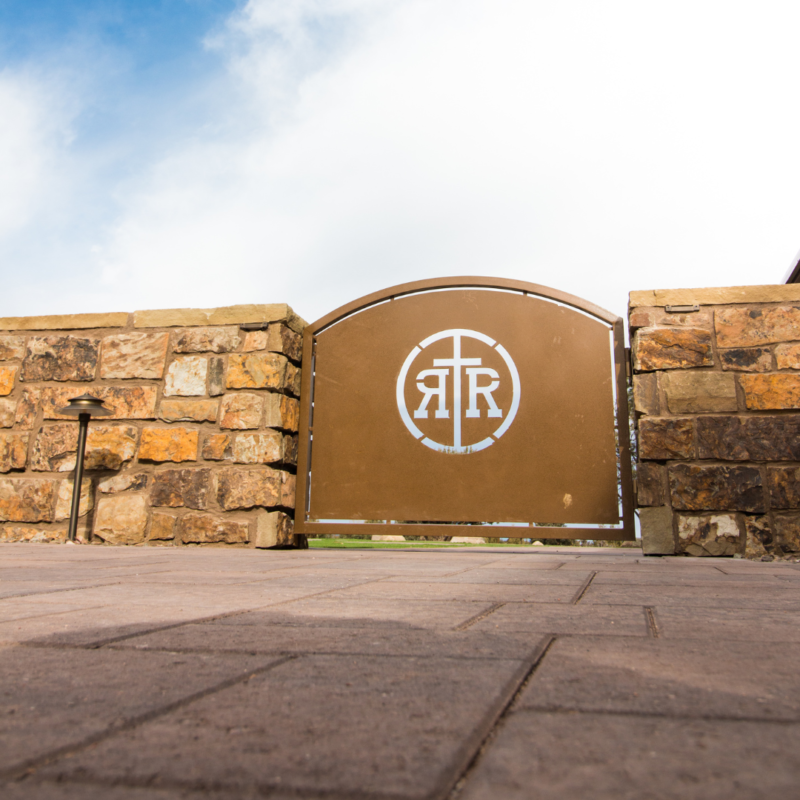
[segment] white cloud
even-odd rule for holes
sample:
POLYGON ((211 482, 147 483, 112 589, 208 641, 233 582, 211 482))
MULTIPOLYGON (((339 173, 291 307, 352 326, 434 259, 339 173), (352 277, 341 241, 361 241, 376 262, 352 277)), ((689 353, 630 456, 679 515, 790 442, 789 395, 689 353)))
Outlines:
POLYGON ((79 268, 102 277, 89 295, 62 291, 52 305, 121 308, 287 301, 310 320, 366 292, 404 281, 440 275, 483 274, 522 278, 572 292, 622 314, 629 289, 778 282, 800 244, 796 184, 800 155, 795 143, 793 34, 800 17, 793 4, 689 3, 658 5, 616 0, 605 3, 465 0, 358 0, 282 2, 252 0, 211 44, 226 54, 230 72, 218 95, 214 118, 134 178, 105 188, 122 209, 107 231, 95 230, 97 252, 79 268))

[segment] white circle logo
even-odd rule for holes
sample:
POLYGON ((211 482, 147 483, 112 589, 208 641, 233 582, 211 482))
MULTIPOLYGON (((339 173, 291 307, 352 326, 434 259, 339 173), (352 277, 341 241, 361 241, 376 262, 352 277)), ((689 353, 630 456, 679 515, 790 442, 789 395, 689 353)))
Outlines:
POLYGON ((465 329, 450 329, 434 334, 420 342, 406 358, 397 380, 396 395, 398 409, 405 425, 412 435, 427 447, 440 452, 463 454, 478 452, 494 444, 510 427, 518 410, 520 399, 520 378, 514 362, 504 347, 485 334, 465 329), (428 346, 444 340, 452 340, 452 356, 432 358, 432 367, 420 369, 415 376, 416 388, 420 393, 418 405, 413 399, 409 404, 413 410, 410 414, 406 399, 406 379, 416 359, 428 346), (505 380, 511 382, 511 400, 506 409, 498 407, 494 394, 505 380), (430 420, 439 432, 426 435, 413 420, 430 420), (465 339, 476 340, 484 346, 469 343, 470 357, 465 357, 462 352, 465 339), (487 437, 485 428, 486 422, 497 420, 499 425, 487 437), (442 435, 443 425, 434 420, 449 420, 447 437, 442 435), (467 408, 463 409, 462 383, 465 377, 467 408), (452 439, 452 444, 445 444, 430 437, 435 436, 439 439, 452 439), (471 424, 478 435, 474 437, 468 429, 471 424), (495 365, 498 369, 484 364, 484 358, 495 365), (484 352, 483 358, 476 355, 481 348, 484 352))

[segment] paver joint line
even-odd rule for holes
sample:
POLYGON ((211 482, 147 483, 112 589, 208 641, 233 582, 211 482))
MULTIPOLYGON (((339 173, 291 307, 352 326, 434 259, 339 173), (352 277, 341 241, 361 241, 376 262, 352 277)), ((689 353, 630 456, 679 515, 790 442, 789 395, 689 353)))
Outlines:
POLYGON ((645 606, 644 609, 649 635, 653 638, 659 638, 660 632, 656 617, 654 607, 645 606))
POLYGON ((597 574, 597 571, 591 571, 590 574, 576 593, 572 600, 572 605, 577 605, 586 593, 597 574))
POLYGON ((127 731, 184 707, 198 700, 246 681, 253 677, 263 674, 299 657, 295 655, 277 658, 267 665, 228 679, 158 708, 146 712, 110 725, 105 729, 89 736, 78 742, 74 742, 55 749, 38 757, 30 759, 0 770, 0 779, 18 780, 60 758, 78 753, 114 735, 127 731))
POLYGON ((455 627, 453 630, 458 631, 464 631, 476 623, 485 619, 499 609, 506 605, 506 602, 498 602, 476 615, 455 627))
POLYGON ((689 722, 696 721, 702 721, 772 725, 795 726, 800 725, 800 718, 768 718, 752 716, 743 716, 719 714, 709 714, 665 713, 654 711, 588 708, 570 705, 532 705, 515 709, 514 714, 525 714, 536 713, 575 715, 581 714, 601 716, 628 717, 650 719, 664 719, 689 722))

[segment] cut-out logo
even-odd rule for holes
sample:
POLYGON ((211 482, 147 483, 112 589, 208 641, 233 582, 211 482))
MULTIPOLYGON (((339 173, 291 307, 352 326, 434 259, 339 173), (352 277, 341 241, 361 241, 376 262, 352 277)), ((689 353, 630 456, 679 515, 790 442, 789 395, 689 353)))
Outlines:
POLYGON ((425 339, 409 353, 400 371, 396 386, 397 406, 404 424, 411 434, 424 445, 434 450, 447 453, 467 454, 477 452, 494 444, 510 427, 518 410, 520 399, 520 379, 515 363, 505 348, 490 337, 477 331, 462 329, 450 329, 433 334, 425 339), (425 361, 424 352, 431 344, 452 341, 452 349, 445 354, 441 344, 427 352, 436 352, 425 361), (498 402, 499 389, 511 384, 511 394, 502 392, 508 402, 498 402), (486 421, 496 421, 497 427, 486 436, 486 421), (448 420, 446 442, 442 433, 444 425, 436 420, 448 420), (409 374, 416 387, 406 387, 409 374), (430 429, 429 436, 419 426, 430 429))

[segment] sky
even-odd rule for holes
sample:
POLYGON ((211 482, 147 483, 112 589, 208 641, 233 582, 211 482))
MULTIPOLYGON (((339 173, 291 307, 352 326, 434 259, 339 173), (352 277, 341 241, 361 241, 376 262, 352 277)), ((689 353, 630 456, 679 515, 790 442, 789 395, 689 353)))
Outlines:
POLYGON ((404 282, 442 276, 477 275, 522 279, 575 294, 623 316, 629 290, 780 283, 800 250, 800 215, 796 32, 800 26, 800 4, 794 2, 575 0, 0 0, 0 316, 287 302, 309 322, 362 295, 404 282))

